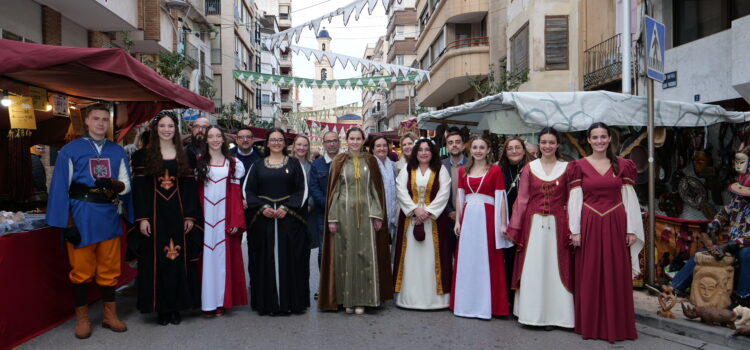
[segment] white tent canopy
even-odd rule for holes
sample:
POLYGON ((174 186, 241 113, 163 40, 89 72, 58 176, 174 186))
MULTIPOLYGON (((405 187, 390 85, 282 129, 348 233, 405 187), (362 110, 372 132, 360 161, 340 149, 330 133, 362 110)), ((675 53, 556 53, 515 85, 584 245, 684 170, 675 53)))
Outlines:
MULTIPOLYGON (((605 91, 590 91, 588 92, 505 92, 465 104, 436 111, 420 114, 418 118, 419 127, 423 129, 434 129, 441 124, 460 126, 466 126, 474 132, 485 130, 498 134, 524 134, 536 132, 545 127, 553 127, 559 131, 566 132, 586 130, 592 122, 603 122, 613 126, 647 126, 647 98, 643 97, 605 91)), ((655 125, 667 127, 701 127, 723 122, 740 123, 750 120, 750 112, 732 112, 715 105, 673 101, 655 100, 655 125)))

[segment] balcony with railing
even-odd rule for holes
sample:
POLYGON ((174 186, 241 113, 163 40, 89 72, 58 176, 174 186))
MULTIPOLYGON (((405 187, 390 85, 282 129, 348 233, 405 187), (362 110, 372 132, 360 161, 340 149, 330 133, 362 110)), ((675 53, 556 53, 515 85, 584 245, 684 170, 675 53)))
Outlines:
MULTIPOLYGON (((622 73, 622 34, 616 34, 616 35, 603 41, 584 51, 584 61, 583 84, 584 90, 591 90, 615 81, 621 79, 622 73)), ((631 72, 636 73, 638 65, 636 54, 631 54, 631 72)), ((637 44, 632 40, 633 49, 637 48, 637 44)))
POLYGON ((470 88, 466 76, 487 75, 489 64, 489 37, 465 37, 448 43, 444 48, 434 45, 429 50, 419 61, 422 69, 429 69, 431 73, 431 81, 429 85, 424 82, 417 85, 417 93, 421 97, 422 105, 429 107, 435 107, 439 106, 470 88))
POLYGON ((442 51, 438 53, 433 52, 433 58, 430 67, 434 66, 445 54, 453 50, 455 50, 473 47, 489 47, 489 37, 473 37, 471 38, 465 38, 461 39, 448 43, 442 51))
POLYGON ((281 54, 279 58, 279 62, 281 67, 291 67, 292 63, 292 55, 290 54, 281 54))
POLYGON ((200 61, 200 50, 193 44, 189 42, 187 42, 185 48, 185 56, 188 58, 189 64, 193 66, 193 67, 197 67, 197 66, 200 61))

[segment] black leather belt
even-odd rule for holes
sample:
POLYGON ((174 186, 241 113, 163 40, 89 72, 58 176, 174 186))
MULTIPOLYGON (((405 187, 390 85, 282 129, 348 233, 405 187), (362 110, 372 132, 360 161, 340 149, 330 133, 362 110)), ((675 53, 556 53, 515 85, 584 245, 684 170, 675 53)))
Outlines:
POLYGON ((72 182, 69 189, 69 197, 73 199, 90 202, 99 203, 111 203, 117 198, 109 198, 106 190, 98 187, 90 187, 86 185, 76 182, 72 182))

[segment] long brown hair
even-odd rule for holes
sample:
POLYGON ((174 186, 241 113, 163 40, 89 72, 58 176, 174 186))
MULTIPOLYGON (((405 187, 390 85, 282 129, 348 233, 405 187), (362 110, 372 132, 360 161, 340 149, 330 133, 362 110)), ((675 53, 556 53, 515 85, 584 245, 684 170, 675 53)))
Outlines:
POLYGON ((230 155, 226 136, 223 130, 217 126, 213 125, 207 128, 204 132, 204 140, 207 140, 203 144, 203 148, 197 160, 197 170, 198 180, 202 185, 208 177, 208 175, 211 157, 208 147, 208 134, 210 130, 215 129, 219 130, 223 141, 220 150, 222 154, 229 163, 229 170, 228 175, 230 178, 234 178, 235 161, 234 157, 230 155))
MULTIPOLYGON (((487 166, 489 167, 493 164, 494 160, 492 157, 492 153, 489 148, 491 144, 489 140, 483 136, 478 135, 471 138, 467 144, 467 149, 471 150, 472 144, 477 141, 484 141, 488 148, 488 153, 486 157, 487 166)), ((468 175, 474 165, 474 157, 470 154, 464 166, 466 175, 468 175)))
POLYGON ((611 144, 611 140, 612 132, 610 131, 610 127, 606 124, 602 122, 596 122, 591 124, 586 132, 587 141, 590 138, 592 130, 599 128, 605 129, 609 137, 610 135, 610 143, 607 148, 606 153, 607 158, 610 160, 614 175, 619 175, 619 166, 618 159, 613 148, 611 144))
POLYGON ((440 168, 442 165, 440 158, 439 153, 437 146, 433 140, 428 138, 421 138, 415 141, 413 150, 408 160, 407 166, 408 172, 419 167, 418 153, 420 145, 427 142, 430 151, 432 155, 431 159, 429 163, 429 167, 434 173, 439 174, 440 168))
POLYGON ((515 141, 519 141, 524 151, 524 155, 523 158, 519 164, 526 164, 534 160, 527 150, 526 145, 524 140, 517 136, 511 136, 505 140, 503 146, 503 150, 498 163, 502 168, 507 167, 511 165, 510 161, 507 155, 507 150, 510 142, 515 141))
POLYGON ((150 125, 150 132, 146 147, 146 155, 145 174, 155 176, 163 174, 165 168, 160 146, 160 140, 158 134, 158 125, 161 120, 165 118, 169 118, 174 122, 175 130, 172 138, 172 142, 176 151, 176 158, 178 166, 178 176, 183 176, 189 174, 191 170, 182 144, 177 116, 173 112, 163 111, 151 120, 150 125))

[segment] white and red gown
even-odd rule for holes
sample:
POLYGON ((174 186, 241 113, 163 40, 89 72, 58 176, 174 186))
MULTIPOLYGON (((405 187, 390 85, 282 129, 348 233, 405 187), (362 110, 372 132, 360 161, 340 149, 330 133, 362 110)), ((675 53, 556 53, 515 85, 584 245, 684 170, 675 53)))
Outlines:
POLYGON ((226 158, 222 166, 210 166, 204 186, 199 187, 200 196, 204 214, 204 241, 202 267, 202 303, 201 310, 206 311, 213 311, 220 307, 227 308, 242 305, 247 305, 248 301, 241 244, 242 236, 246 227, 243 209, 240 181, 245 172, 242 161, 235 159, 231 170, 230 161, 226 158), (233 233, 229 233, 233 229, 237 230, 233 233))
POLYGON ((568 328, 574 328, 574 307, 572 266, 573 266, 567 218, 568 183, 567 176, 569 163, 558 161, 550 173, 546 173, 540 160, 534 160, 524 167, 521 174, 518 193, 509 227, 507 231, 509 238, 515 242, 517 250, 512 282, 512 287, 515 291, 514 313, 520 323, 535 326, 556 326, 568 328))
POLYGON ((451 297, 451 308, 456 316, 490 319, 494 315, 500 316, 509 314, 503 249, 513 246, 512 242, 503 236, 507 223, 507 206, 504 179, 501 168, 493 164, 485 175, 480 177, 468 177, 463 167, 459 169, 458 197, 457 208, 462 208, 460 237, 458 238, 453 287, 451 297))
POLYGON ((619 171, 616 175, 612 166, 601 175, 586 158, 574 162, 569 178, 571 191, 568 204, 570 232, 581 234, 581 245, 575 254, 575 331, 585 339, 603 339, 611 342, 620 340, 637 338, 632 287, 632 277, 640 272, 638 255, 643 246, 644 234, 640 208, 633 184, 637 173, 634 162, 618 157, 619 171), (630 248, 626 244, 626 236, 629 232, 634 234, 639 238, 630 248))

